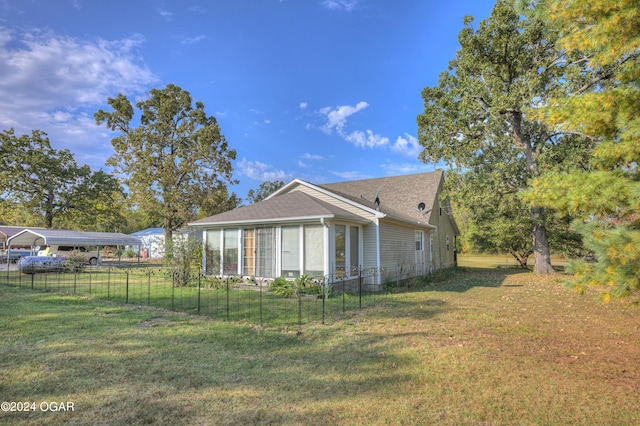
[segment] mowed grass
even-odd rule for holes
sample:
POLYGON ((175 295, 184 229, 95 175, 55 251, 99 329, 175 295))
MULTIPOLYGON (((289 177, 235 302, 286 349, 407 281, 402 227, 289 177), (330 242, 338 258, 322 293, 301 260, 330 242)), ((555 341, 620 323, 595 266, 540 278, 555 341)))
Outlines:
POLYGON ((85 298, 0 286, 0 393, 3 401, 74 402, 74 412, 0 412, 0 423, 14 425, 83 424, 222 424, 226 425, 271 424, 358 425, 362 424, 523 425, 640 425, 640 308, 615 302, 603 306, 591 295, 579 296, 563 287, 566 276, 540 277, 512 268, 468 268, 422 290, 389 295, 374 307, 354 312, 350 318, 327 325, 305 325, 303 329, 263 327, 247 323, 228 322, 134 305, 120 305, 85 298))
MULTIPOLYGON (((363 295, 352 295, 337 291, 336 296, 323 300, 316 295, 304 295, 287 298, 272 293, 267 286, 239 282, 233 278, 214 283, 202 277, 192 276, 188 286, 174 286, 171 275, 161 268, 109 268, 93 267, 77 272, 25 274, 18 271, 0 272, 0 283, 8 283, 12 286, 92 298, 143 306, 147 306, 194 314, 198 314, 230 321, 245 321, 260 325, 284 327, 340 319, 349 311, 377 303, 380 294, 367 292, 368 286, 363 284, 363 295)), ((334 288, 340 290, 340 282, 334 284, 334 288)))

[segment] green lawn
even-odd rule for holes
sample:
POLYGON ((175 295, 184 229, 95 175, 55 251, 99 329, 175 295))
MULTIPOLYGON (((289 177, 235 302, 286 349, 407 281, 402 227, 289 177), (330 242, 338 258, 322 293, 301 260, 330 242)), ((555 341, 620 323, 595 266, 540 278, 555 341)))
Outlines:
MULTIPOLYGON (((283 298, 268 291, 268 287, 249 284, 236 288, 234 280, 224 280, 215 284, 203 277, 194 276, 189 286, 173 286, 171 274, 158 267, 128 268, 91 268, 78 272, 22 274, 18 271, 0 272, 0 283, 7 283, 16 287, 81 296, 123 303, 160 308, 194 314, 199 314, 231 321, 244 321, 267 326, 299 326, 310 323, 328 322, 343 318, 349 311, 377 303, 381 295, 371 294, 353 295, 345 294, 323 300, 316 295, 305 295, 301 297, 283 298)), ((335 282, 335 288, 339 289, 341 284, 335 282)))
POLYGON ((0 391, 3 401, 36 402, 35 412, 0 412, 0 424, 24 425, 61 424, 79 425, 94 424, 136 425, 141 424, 297 424, 332 425, 336 424, 551 425, 640 425, 640 367, 640 308, 616 303, 601 305, 591 295, 579 296, 562 287, 566 276, 541 277, 509 268, 469 268, 420 291, 390 294, 376 304, 330 325, 307 324, 300 330, 296 326, 264 327, 248 322, 229 322, 138 305, 124 305, 77 296, 0 285, 0 391), (39 405, 49 402, 73 402, 74 412, 42 412, 39 405))

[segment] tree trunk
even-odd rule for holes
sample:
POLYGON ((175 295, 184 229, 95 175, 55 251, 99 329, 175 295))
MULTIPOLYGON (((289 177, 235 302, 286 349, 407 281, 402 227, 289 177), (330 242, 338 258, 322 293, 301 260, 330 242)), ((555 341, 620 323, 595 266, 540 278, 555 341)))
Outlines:
POLYGON ((531 216, 533 220, 533 225, 532 234, 534 258, 535 262, 534 269, 534 274, 553 274, 555 272, 551 264, 550 253, 550 249, 545 227, 541 222, 541 218, 544 214, 544 209, 537 207, 533 207, 531 211, 531 216))
POLYGON ((164 255, 165 259, 169 259, 173 257, 173 241, 172 234, 173 236, 172 224, 172 220, 169 218, 165 218, 164 223, 164 236, 165 238, 164 243, 165 251, 164 255))

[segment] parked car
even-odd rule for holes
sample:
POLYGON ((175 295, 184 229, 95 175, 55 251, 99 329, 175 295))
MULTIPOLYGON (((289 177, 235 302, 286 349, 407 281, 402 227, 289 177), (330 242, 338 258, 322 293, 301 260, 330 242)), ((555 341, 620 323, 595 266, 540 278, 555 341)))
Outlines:
POLYGON ((50 256, 68 258, 76 259, 95 265, 97 264, 99 257, 99 253, 96 251, 90 250, 86 247, 82 246, 77 247, 60 245, 50 245, 41 247, 38 252, 38 256, 50 256))
POLYGON ((24 273, 30 274, 46 272, 59 272, 65 270, 65 259, 61 257, 41 256, 24 256, 18 262, 19 270, 24 273))
POLYGON ((21 257, 28 256, 33 254, 31 250, 25 249, 8 249, 6 250, 0 250, 0 262, 7 262, 16 263, 21 257))

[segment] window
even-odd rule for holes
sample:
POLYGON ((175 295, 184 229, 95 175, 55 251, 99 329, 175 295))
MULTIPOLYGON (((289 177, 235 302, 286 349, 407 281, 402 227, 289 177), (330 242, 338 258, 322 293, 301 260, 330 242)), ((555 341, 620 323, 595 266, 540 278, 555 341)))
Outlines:
POLYGON ((336 277, 353 276, 359 274, 360 250, 360 229, 356 226, 350 226, 337 224, 335 227, 335 254, 334 259, 335 263, 334 267, 336 277))
POLYGON ((324 227, 321 225, 304 225, 304 272, 310 276, 315 277, 320 277, 324 275, 324 227))
POLYGON ((423 232, 421 231, 415 231, 415 239, 416 251, 423 251, 423 232))
POLYGON ((350 275, 355 275, 359 274, 360 267, 359 262, 359 228, 354 226, 349 226, 349 255, 350 275))
POLYGON ((255 241, 255 229, 245 229, 243 232, 243 275, 248 276, 255 276, 255 256, 256 252, 255 241))
POLYGON ((205 253, 205 262, 206 268, 205 273, 209 275, 218 275, 222 272, 220 270, 221 263, 220 265, 221 250, 220 237, 221 233, 219 229, 214 230, 209 230, 206 235, 207 243, 205 253))
POLYGON ((450 251, 450 242, 448 234, 446 237, 446 251, 450 251))
POLYGON ((286 277, 296 277, 300 275, 300 230, 299 226, 284 226, 282 229, 282 242, 281 246, 282 264, 282 275, 286 277))
POLYGON ((274 228, 258 228, 256 231, 256 276, 260 277, 275 278, 276 272, 275 245, 276 247, 274 228))
POLYGON ((224 245, 223 268, 223 272, 225 275, 230 274, 238 274, 238 229, 224 229, 224 245))

